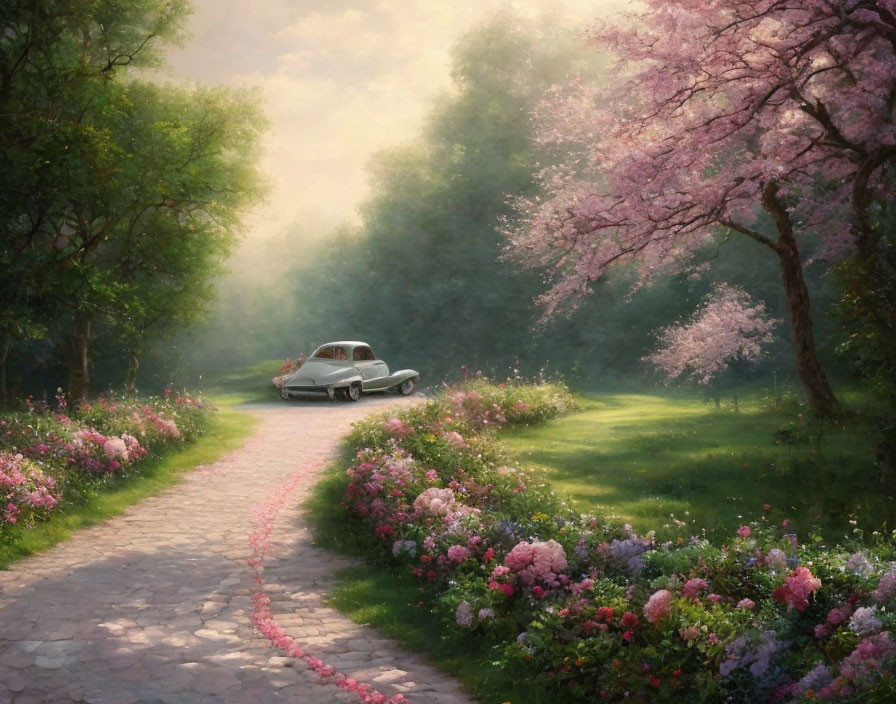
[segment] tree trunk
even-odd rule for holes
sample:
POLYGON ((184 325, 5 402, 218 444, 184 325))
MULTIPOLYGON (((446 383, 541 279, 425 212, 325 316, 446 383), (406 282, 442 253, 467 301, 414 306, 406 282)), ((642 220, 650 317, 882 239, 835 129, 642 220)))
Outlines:
POLYGON ((137 390, 136 385, 137 373, 140 365, 139 363, 139 359, 135 351, 130 351, 130 358, 128 370, 125 383, 127 391, 130 393, 135 394, 137 390))
POLYGON ((4 340, 4 344, 2 353, 2 357, 0 357, 0 404, 5 406, 8 400, 7 391, 7 366, 10 343, 8 335, 4 340))
POLYGON ((788 300, 794 343, 797 373, 807 395, 810 407, 818 415, 825 418, 835 417, 839 412, 839 405, 818 359, 812 328, 809 291, 805 281, 802 265, 791 222, 785 206, 777 197, 778 185, 772 181, 763 190, 763 204, 767 212, 774 218, 779 236, 775 248, 780 261, 782 281, 788 300))
POLYGON ((88 314, 78 310, 74 315, 74 330, 68 341, 68 398, 73 402, 87 400, 89 389, 88 347, 91 328, 91 320, 88 314))

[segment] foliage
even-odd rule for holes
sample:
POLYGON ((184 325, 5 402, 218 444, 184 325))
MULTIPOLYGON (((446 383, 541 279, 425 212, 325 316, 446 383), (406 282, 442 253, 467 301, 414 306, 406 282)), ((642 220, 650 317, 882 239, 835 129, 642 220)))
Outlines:
POLYGON ((554 285, 542 299, 548 316, 586 295, 592 282, 619 265, 635 265, 643 282, 664 273, 707 268, 705 249, 713 244, 715 227, 758 241, 779 263, 789 305, 797 369, 814 411, 832 417, 838 406, 816 355, 798 236, 821 231, 830 257, 845 251, 854 238, 868 270, 876 258, 876 234, 870 222, 890 194, 894 126, 885 86, 892 86, 894 14, 885 2, 748 3, 728 0, 706 3, 655 0, 625 24, 597 25, 591 33, 595 44, 616 54, 624 85, 596 93, 576 82, 557 90, 543 108, 542 143, 579 146, 572 156, 538 172, 545 197, 523 196, 516 203, 524 223, 507 227, 511 249, 521 262, 550 269, 554 285))
POLYGON ((27 411, 4 414, 0 419, 0 494, 4 507, 4 516, 0 526, 0 534, 5 538, 17 532, 16 525, 29 526, 88 497, 115 478, 139 473, 141 464, 147 456, 157 456, 172 446, 190 441, 202 434, 208 425, 212 407, 202 400, 170 391, 164 397, 139 400, 120 398, 101 398, 91 403, 84 402, 71 409, 60 392, 55 408, 26 399, 27 411))
POLYGON ((671 390, 660 393, 599 393, 586 395, 580 410, 544 426, 514 429, 502 434, 502 443, 509 456, 539 468, 555 490, 570 497, 577 511, 604 514, 633 525, 638 532, 675 530, 684 521, 694 533, 719 542, 739 527, 739 516, 751 515, 761 505, 771 505, 770 521, 790 518, 793 532, 813 531, 833 541, 857 528, 870 532, 882 524, 893 525, 896 515, 887 486, 877 483, 878 469, 871 449, 878 438, 862 412, 866 396, 844 394, 845 405, 852 417, 834 426, 813 419, 806 406, 788 387, 766 390, 740 386, 721 391, 721 406, 671 390))
POLYGON ((157 65, 165 44, 178 39, 188 8, 184 1, 139 0, 126 6, 103 0, 89 3, 61 2, 14 3, 4 8, 0 46, 0 107, 6 119, 0 147, 4 168, 0 181, 0 220, 4 241, 0 262, 4 282, 0 298, 13 315, 0 320, 6 353, 43 356, 60 346, 73 397, 86 398, 90 372, 89 343, 97 328, 127 346, 135 361, 149 328, 160 335, 196 316, 209 296, 208 279, 228 252, 243 209, 259 195, 253 156, 263 122, 248 95, 220 90, 162 87, 139 81, 131 69, 157 65))
POLYGON ((539 289, 538 277, 500 260, 502 239, 495 229, 496 217, 508 211, 505 194, 531 188, 530 169, 538 156, 532 142, 533 133, 529 113, 543 90, 573 69, 593 73, 601 62, 571 40, 562 27, 536 26, 505 11, 462 38, 452 54, 453 89, 433 103, 421 134, 372 158, 370 169, 371 195, 361 208, 361 226, 343 226, 321 235, 303 224, 277 245, 265 270, 289 266, 286 276, 259 283, 252 273, 229 283, 223 293, 216 324, 207 329, 202 344, 194 347, 205 371, 220 349, 242 353, 236 361, 229 355, 222 363, 236 365, 264 356, 295 355, 298 341, 306 355, 318 344, 334 339, 363 339, 389 364, 416 369, 427 384, 458 376, 460 365, 497 377, 524 363, 527 374, 535 375, 544 362, 560 352, 552 338, 533 335, 531 300, 539 289), (234 327, 252 332, 233 342, 231 333, 234 327))
MULTIPOLYGON (((896 583, 895 553, 890 535, 854 540, 844 547, 830 546, 818 538, 805 541, 764 519, 741 525, 722 545, 686 533, 665 541, 600 518, 574 512, 523 469, 502 464, 475 401, 469 414, 445 395, 421 408, 360 423, 349 442, 356 451, 344 478, 345 530, 363 531, 369 555, 417 576, 423 606, 442 618, 445 637, 459 644, 478 638, 494 644, 491 667, 503 670, 511 680, 522 678, 547 700, 591 701, 596 694, 603 699, 665 702, 800 701, 817 697, 841 701, 884 701, 896 692, 896 644, 891 641, 896 583)), ((518 391, 507 386, 510 399, 518 391)))

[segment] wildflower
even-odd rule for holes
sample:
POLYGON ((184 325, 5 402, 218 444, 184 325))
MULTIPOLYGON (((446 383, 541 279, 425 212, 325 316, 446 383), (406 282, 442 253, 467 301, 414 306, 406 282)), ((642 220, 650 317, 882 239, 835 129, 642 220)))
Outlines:
POLYGON ((472 625, 473 617, 471 606, 468 601, 464 600, 458 606, 456 610, 455 619, 458 625, 464 628, 468 628, 472 625))
POLYGON ((846 569, 859 575, 866 576, 870 575, 874 573, 874 568, 872 564, 862 552, 857 552, 850 556, 845 566, 846 569))
POLYGON ((849 629, 855 633, 861 635, 865 635, 879 630, 883 624, 882 620, 876 616, 876 607, 859 607, 853 614, 849 622, 849 629))
POLYGON ((755 602, 748 598, 744 598, 737 603, 737 608, 747 610, 752 610, 755 606, 755 602))
POLYGON ((833 679, 833 677, 827 667, 823 664, 819 664, 798 681, 795 688, 797 694, 804 694, 811 690, 817 691, 830 684, 833 679))
POLYGON ((751 537, 752 532, 751 528, 747 525, 743 525, 738 528, 737 533, 738 536, 744 539, 751 537))
POLYGON ((768 566, 778 570, 786 569, 787 565, 787 556, 783 551, 777 548, 774 548, 768 552, 765 558, 765 564, 768 566))
POLYGON ((877 588, 872 593, 872 598, 879 603, 890 599, 896 596, 896 569, 891 569, 881 577, 877 588))
POLYGON ((478 621, 494 620, 496 617, 495 611, 491 608, 483 608, 479 610, 477 615, 478 621))

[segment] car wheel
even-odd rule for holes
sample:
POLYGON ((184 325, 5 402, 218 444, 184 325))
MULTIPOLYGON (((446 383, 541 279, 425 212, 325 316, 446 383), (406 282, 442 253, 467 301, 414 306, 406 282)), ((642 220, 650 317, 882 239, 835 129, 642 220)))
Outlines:
POLYGON ((281 399, 286 400, 290 400, 290 397, 291 398, 289 394, 286 390, 281 388, 280 391, 280 395, 281 399))
POLYGON ((351 401, 357 401, 360 399, 362 391, 360 383, 353 383, 345 390, 346 398, 351 401))
POLYGON ((401 394, 406 396, 412 394, 416 387, 416 381, 413 377, 403 382, 398 386, 398 390, 401 394))

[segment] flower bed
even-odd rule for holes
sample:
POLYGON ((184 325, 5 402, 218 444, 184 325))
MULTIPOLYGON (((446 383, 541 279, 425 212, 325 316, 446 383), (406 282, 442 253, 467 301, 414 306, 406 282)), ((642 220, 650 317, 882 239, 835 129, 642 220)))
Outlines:
POLYGON ((528 682, 546 701, 755 702, 832 701, 889 702, 896 698, 896 551, 892 537, 879 535, 841 547, 798 538, 768 505, 724 544, 713 544, 697 534, 638 535, 628 526, 574 512, 532 473, 501 458, 494 432, 507 423, 535 422, 566 410, 572 401, 562 388, 544 385, 495 386, 480 382, 448 390, 429 404, 360 423, 348 440, 355 453, 344 479, 345 526, 380 560, 416 575, 423 605, 442 617, 461 651, 466 638, 486 638, 495 645, 491 665, 528 682))
POLYGON ((138 472, 140 462, 149 455, 158 453, 170 445, 187 441, 202 433, 212 407, 198 399, 168 391, 164 397, 143 400, 103 398, 71 408, 60 393, 54 406, 26 399, 26 412, 8 413, 0 416, 0 505, 2 509, 0 537, 6 538, 15 530, 32 525, 73 501, 80 500, 113 478, 138 472))

